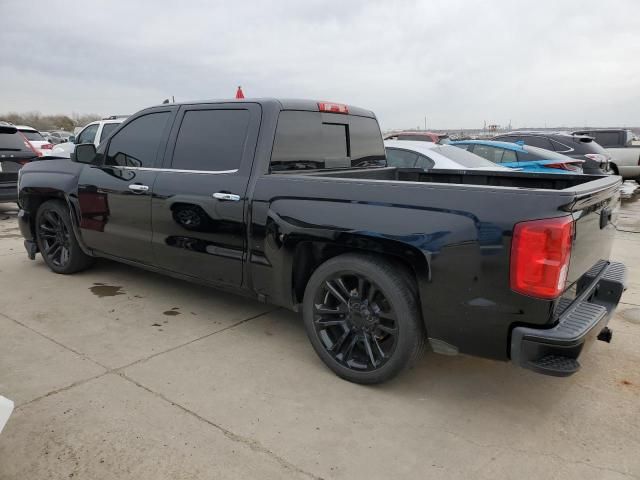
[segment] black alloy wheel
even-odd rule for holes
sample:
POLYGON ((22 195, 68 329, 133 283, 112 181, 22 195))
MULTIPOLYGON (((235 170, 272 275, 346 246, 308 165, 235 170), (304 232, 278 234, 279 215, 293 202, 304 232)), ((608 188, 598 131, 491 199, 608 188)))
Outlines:
POLYGON ((317 291, 314 302, 314 327, 326 351, 340 364, 348 368, 359 371, 370 371, 381 367, 388 361, 397 346, 398 334, 398 327, 394 310, 379 287, 363 275, 352 272, 343 272, 326 279, 317 291))
POLYGON ((60 200, 52 199, 41 204, 36 213, 34 231, 39 251, 48 267, 54 272, 62 274, 71 274, 86 269, 94 263, 94 258, 83 251, 75 236, 72 226, 69 207, 60 200))
POLYGON ((58 211, 52 210, 46 210, 40 217, 37 227, 38 229, 37 233, 41 241, 41 251, 43 256, 46 256, 50 263, 57 267, 62 268, 66 267, 69 263, 71 258, 70 251, 70 232, 58 211))
POLYGON ((317 268, 307 283, 303 303, 303 317, 307 334, 316 352, 326 365, 339 376, 355 383, 372 384, 389 380, 416 361, 424 350, 425 335, 422 318, 419 312, 415 280, 406 269, 382 257, 364 254, 348 253, 331 258, 317 268))

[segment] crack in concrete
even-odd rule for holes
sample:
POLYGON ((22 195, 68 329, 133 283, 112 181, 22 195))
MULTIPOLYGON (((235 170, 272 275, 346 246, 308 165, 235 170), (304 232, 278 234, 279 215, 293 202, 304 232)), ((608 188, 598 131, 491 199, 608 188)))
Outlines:
POLYGON ((51 391, 38 397, 15 406, 15 410, 19 410, 37 401, 50 396, 70 389, 101 377, 110 373, 114 373, 119 374, 120 371, 163 354, 168 353, 198 341, 228 330, 234 328, 247 322, 278 310, 280 308, 275 308, 247 318, 246 318, 226 327, 183 343, 160 352, 156 352, 148 356, 121 367, 110 368, 98 362, 87 355, 74 349, 19 321, 1 312, 1 316, 23 327, 65 349, 97 365, 106 370, 100 374, 85 379, 79 380, 68 385, 51 391))
POLYGON ((116 373, 122 378, 132 383, 138 387, 156 396, 166 402, 199 420, 217 429, 227 438, 232 441, 243 444, 249 447, 252 451, 266 455, 274 460, 281 466, 286 469, 306 476, 314 480, 323 480, 323 478, 313 474, 299 467, 265 447, 259 441, 235 433, 187 408, 173 401, 161 394, 149 388, 128 376, 122 371, 116 373))

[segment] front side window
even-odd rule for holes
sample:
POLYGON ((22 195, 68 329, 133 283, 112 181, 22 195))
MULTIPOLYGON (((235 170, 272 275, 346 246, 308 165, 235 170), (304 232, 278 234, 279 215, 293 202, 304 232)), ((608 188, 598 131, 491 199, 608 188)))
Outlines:
POLYGON ((75 143, 78 144, 89 143, 93 143, 99 126, 98 124, 94 124, 86 127, 79 135, 75 143))
POLYGON ((170 116, 170 112, 155 112, 136 118, 113 136, 109 145, 104 165, 135 167, 155 167, 159 147, 167 122, 170 116))
POLYGON ((205 171, 226 171, 238 169, 241 162, 251 114, 245 109, 213 109, 211 110, 195 110, 187 111, 184 115, 176 141, 171 167, 175 169, 205 171))
POLYGON ((523 139, 526 145, 542 148, 548 150, 553 150, 553 147, 549 139, 543 137, 531 136, 527 136, 523 139))

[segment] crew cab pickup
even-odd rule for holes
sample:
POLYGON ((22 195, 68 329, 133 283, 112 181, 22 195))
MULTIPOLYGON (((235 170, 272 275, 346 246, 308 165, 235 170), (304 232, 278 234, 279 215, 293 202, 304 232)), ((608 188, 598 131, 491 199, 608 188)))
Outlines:
POLYGON ((606 324, 625 287, 625 266, 609 260, 618 209, 620 178, 615 176, 532 174, 517 172, 403 169, 385 166, 385 149, 374 113, 347 105, 301 100, 244 100, 162 105, 146 109, 128 118, 97 150, 93 144, 78 145, 72 159, 33 163, 22 168, 19 183, 19 223, 30 259, 40 252, 51 271, 67 275, 89 267, 94 257, 103 257, 234 292, 300 312, 311 344, 323 362, 339 376, 357 383, 377 383, 391 378, 418 358, 427 341, 437 353, 475 355, 514 363, 545 374, 567 376, 579 370, 578 358, 587 340, 595 336, 608 341, 612 335, 606 324))
POLYGON ((631 131, 626 129, 589 129, 573 132, 572 133, 576 135, 587 135, 591 137, 606 150, 611 157, 610 166, 614 173, 621 176, 625 179, 633 179, 640 182, 640 145, 633 145, 632 141, 633 135, 631 131))

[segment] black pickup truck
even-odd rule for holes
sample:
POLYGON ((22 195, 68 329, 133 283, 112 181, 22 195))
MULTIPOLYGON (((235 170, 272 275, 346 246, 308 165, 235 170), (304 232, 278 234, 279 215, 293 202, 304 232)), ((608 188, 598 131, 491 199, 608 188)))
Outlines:
POLYGON ((171 104, 149 108, 130 117, 96 150, 92 144, 78 145, 73 159, 31 163, 22 169, 19 181, 20 226, 30 259, 40 252, 51 271, 68 274, 90 267, 94 257, 104 257, 238 293, 301 312, 310 341, 320 358, 339 376, 361 384, 388 380, 417 359, 427 340, 434 351, 445 354, 469 354, 511 362, 549 375, 566 376, 579 370, 578 357, 587 339, 611 340, 607 322, 625 287, 625 266, 609 261, 619 197, 620 177, 403 169, 386 167, 384 146, 376 117, 370 111, 345 105, 311 101, 268 99, 171 104))

